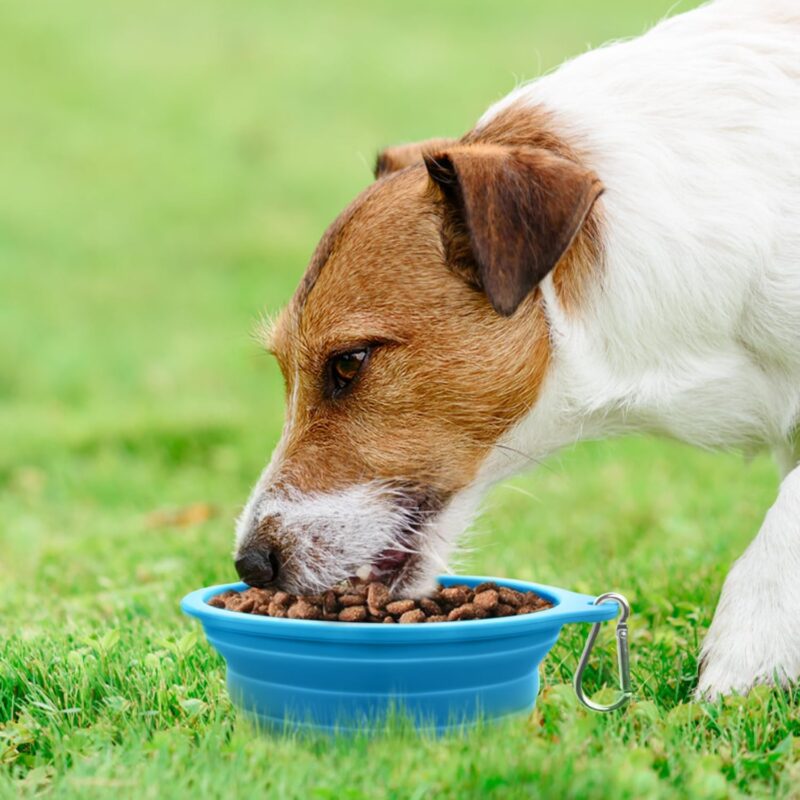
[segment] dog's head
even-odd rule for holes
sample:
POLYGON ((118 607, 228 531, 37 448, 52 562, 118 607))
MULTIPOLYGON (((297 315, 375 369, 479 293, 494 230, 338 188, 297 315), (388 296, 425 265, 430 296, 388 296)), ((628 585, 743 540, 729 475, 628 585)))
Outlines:
POLYGON ((423 592, 441 567, 477 505, 476 475, 499 438, 533 406, 548 366, 551 345, 537 285, 569 249, 601 190, 596 176, 576 162, 545 149, 479 142, 437 143, 431 148, 405 148, 378 159, 378 178, 336 220, 323 237, 292 301, 269 333, 268 346, 280 364, 286 387, 286 417, 282 437, 239 519, 235 559, 241 578, 256 586, 274 582, 292 591, 316 591, 351 576, 380 577, 396 590, 423 592))

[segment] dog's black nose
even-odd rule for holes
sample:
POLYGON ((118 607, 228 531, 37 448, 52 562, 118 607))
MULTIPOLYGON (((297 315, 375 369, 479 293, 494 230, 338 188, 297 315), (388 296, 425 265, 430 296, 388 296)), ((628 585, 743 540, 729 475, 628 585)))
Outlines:
POLYGON ((244 551, 235 561, 235 567, 241 579, 250 586, 265 588, 278 577, 279 563, 274 552, 267 548, 261 548, 250 548, 244 551))

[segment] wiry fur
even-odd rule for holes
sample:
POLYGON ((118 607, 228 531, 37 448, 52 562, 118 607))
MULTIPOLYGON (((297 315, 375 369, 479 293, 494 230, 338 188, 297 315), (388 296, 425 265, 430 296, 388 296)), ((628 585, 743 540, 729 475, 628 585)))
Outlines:
POLYGON ((416 589, 431 577, 437 558, 447 558, 488 485, 578 440, 640 431, 664 434, 701 446, 752 451, 766 446, 775 450, 785 477, 779 497, 756 540, 732 570, 704 650, 700 692, 712 694, 800 676, 800 598, 794 581, 800 567, 800 138, 800 6, 790 0, 720 0, 662 23, 640 38, 586 53, 539 80, 520 87, 489 111, 458 146, 535 147, 574 160, 598 176, 606 191, 565 257, 510 317, 502 319, 469 280, 471 251, 457 253, 468 267, 448 264, 440 236, 443 223, 421 163, 380 179, 341 216, 321 244, 289 313, 280 320, 274 339, 290 392, 287 426, 270 471, 257 486, 239 529, 240 548, 251 541, 264 514, 281 513, 298 550, 285 579, 300 587, 320 586, 380 552, 403 524, 402 512, 381 487, 398 479, 434 490, 444 501, 415 537, 420 553, 416 589), (347 404, 325 403, 318 377, 332 348, 362 339, 384 341, 347 404))

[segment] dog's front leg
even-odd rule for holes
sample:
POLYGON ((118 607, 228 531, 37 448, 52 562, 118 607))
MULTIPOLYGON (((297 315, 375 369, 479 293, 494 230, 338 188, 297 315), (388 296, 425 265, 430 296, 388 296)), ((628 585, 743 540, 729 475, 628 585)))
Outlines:
POLYGON ((800 678, 800 470, 795 451, 790 459, 778 458, 789 471, 781 485, 777 500, 768 513, 756 538, 734 565, 726 579, 712 624, 702 648, 700 677, 697 694, 710 698, 735 691, 743 694, 755 684, 778 682, 785 684, 800 678))

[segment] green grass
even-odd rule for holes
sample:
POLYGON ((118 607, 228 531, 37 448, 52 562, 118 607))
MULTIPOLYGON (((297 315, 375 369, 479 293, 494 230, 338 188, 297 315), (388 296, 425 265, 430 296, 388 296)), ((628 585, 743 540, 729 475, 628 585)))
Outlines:
MULTIPOLYGON (((177 609, 177 600, 192 587, 231 578, 232 520, 280 432, 282 396, 278 371, 248 338, 255 317, 287 300, 323 227, 369 179, 369 164, 379 144, 463 132, 492 99, 593 43, 638 32, 669 9, 666 0, 457 2, 279 3, 269 0, 131 2, 6 0, 0 7, 0 656, 0 795, 106 798, 269 796, 278 798, 541 797, 800 796, 800 712, 796 697, 767 691, 713 705, 691 703, 697 652, 726 570, 754 533, 777 488, 770 461, 704 453, 661 441, 635 440, 584 445, 494 493, 465 566, 475 571, 551 582, 593 593, 616 588, 634 601, 632 644, 637 701, 624 713, 601 717, 580 709, 568 686, 586 630, 568 628, 545 664, 543 695, 533 717, 441 740, 417 739, 401 726, 374 740, 327 742, 255 735, 227 701, 222 663, 177 609), (208 517, 187 525, 161 512, 204 502, 208 517)), ((592 687, 613 680, 608 631, 604 654, 588 677, 592 687)))

